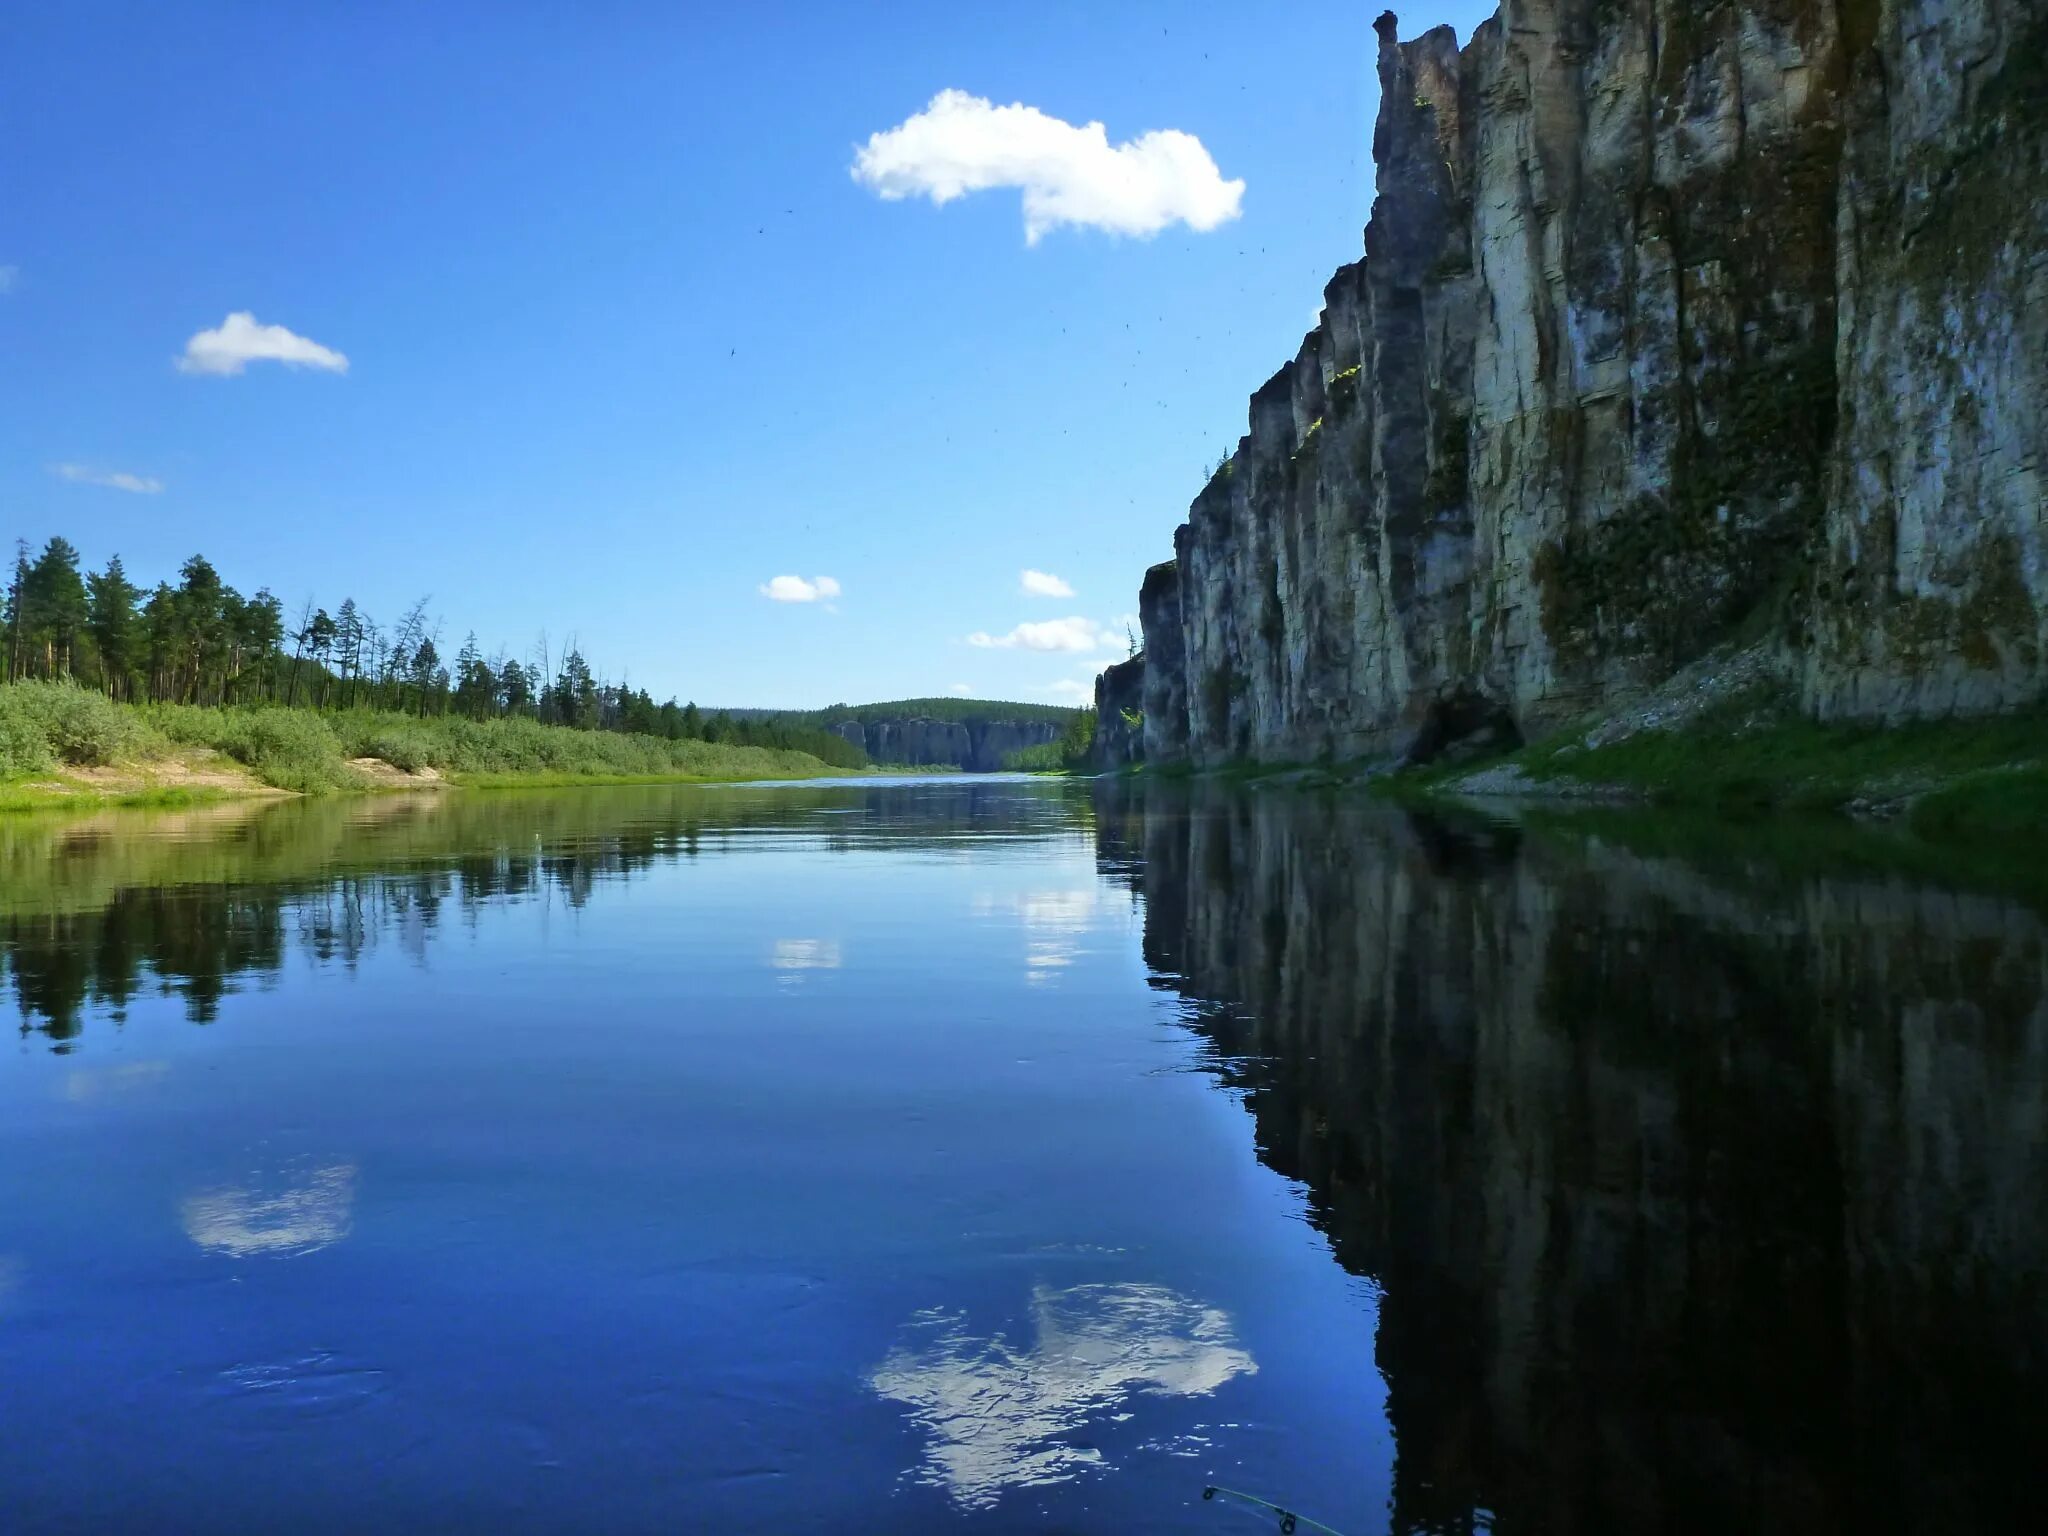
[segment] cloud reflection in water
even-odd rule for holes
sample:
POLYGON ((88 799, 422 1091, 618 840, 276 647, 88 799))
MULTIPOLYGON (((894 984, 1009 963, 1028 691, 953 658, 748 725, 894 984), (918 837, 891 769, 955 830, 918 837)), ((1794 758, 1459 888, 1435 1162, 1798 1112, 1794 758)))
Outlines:
POLYGON ((277 1190, 229 1187, 195 1193, 183 1202, 181 1214, 185 1231, 194 1242, 207 1251, 237 1257, 272 1254, 306 1254, 345 1239, 351 1231, 356 1169, 351 1165, 335 1165, 314 1170, 302 1181, 277 1190))
POLYGON ((840 968, 843 962, 842 945, 836 940, 809 938, 788 938, 775 940, 771 963, 779 971, 802 971, 840 968))
POLYGON ((1158 1286, 1126 1284, 1034 1289, 1032 1308, 1035 1343, 1026 1351, 1002 1339, 970 1336, 961 1316, 936 1309, 918 1314, 908 1328, 911 1338, 891 1352, 869 1379, 879 1396, 903 1403, 931 1440, 917 1480, 945 1488, 962 1507, 987 1507, 1007 1488, 1062 1482, 1102 1459, 1099 1450, 1061 1442, 1095 1415, 1106 1415, 1133 1394, 1204 1396, 1237 1376, 1256 1373, 1258 1365, 1236 1344, 1228 1315, 1158 1286))

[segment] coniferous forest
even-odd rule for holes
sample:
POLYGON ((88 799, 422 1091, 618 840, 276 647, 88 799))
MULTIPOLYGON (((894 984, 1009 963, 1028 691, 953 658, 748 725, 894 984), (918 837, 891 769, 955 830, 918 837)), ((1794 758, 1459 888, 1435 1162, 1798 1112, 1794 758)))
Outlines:
POLYGON ((246 597, 224 581, 206 556, 195 554, 169 579, 145 587, 130 576, 117 554, 92 572, 68 539, 52 536, 38 552, 20 541, 0 609, 5 641, 0 681, 68 681, 124 702, 221 706, 269 704, 328 711, 370 709, 431 717, 520 718, 579 729, 800 751, 840 768, 867 766, 862 748, 812 723, 756 714, 713 713, 600 677, 572 641, 555 653, 543 636, 529 658, 482 650, 472 632, 447 656, 442 622, 423 597, 390 622, 381 622, 348 596, 332 609, 308 603, 292 613, 265 587, 246 597))

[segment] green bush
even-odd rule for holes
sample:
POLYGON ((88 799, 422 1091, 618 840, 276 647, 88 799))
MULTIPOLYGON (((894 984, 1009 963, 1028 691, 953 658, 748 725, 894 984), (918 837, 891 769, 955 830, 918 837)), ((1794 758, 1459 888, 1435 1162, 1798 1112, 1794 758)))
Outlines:
POLYGON ((341 742, 322 717, 305 711, 273 708, 213 711, 222 718, 220 728, 209 744, 244 763, 268 785, 304 793, 316 793, 359 785, 361 778, 345 761, 341 742))
POLYGON ((331 726, 346 757, 375 757, 407 772, 416 772, 430 766, 442 766, 434 737, 425 724, 406 717, 366 712, 352 712, 331 717, 331 726))
POLYGON ((0 707, 0 780, 48 772, 56 766, 40 721, 21 711, 0 707))
POLYGON ((147 753, 160 743, 139 717, 96 692, 66 683, 25 681, 0 688, 0 775, 10 776, 49 771, 59 765, 99 766, 147 753))

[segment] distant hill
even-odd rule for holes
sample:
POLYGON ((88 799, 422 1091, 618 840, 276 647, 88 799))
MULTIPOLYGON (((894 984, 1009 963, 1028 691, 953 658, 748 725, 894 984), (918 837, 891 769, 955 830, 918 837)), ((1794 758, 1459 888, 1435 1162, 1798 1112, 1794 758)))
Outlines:
POLYGON ((790 718, 809 724, 830 724, 851 720, 863 722, 914 719, 957 722, 987 720, 1052 722, 1063 728, 1078 711, 1073 707, 1013 701, 967 699, 949 696, 855 705, 834 705, 818 711, 790 712, 790 718))
POLYGON ((770 719, 791 727, 824 730, 862 748, 873 763, 952 767, 972 772, 990 772, 1006 768, 1017 753, 1058 741, 1081 710, 1039 703, 942 697, 852 705, 839 704, 812 711, 727 710, 732 718, 770 719))

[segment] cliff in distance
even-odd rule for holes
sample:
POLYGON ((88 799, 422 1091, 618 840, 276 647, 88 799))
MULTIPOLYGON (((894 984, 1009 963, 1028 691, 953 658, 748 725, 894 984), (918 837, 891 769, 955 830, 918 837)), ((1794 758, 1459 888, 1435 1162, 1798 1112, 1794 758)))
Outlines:
POLYGON ((1145 659, 1098 684, 1100 721, 1136 735, 1151 762, 1426 759, 1456 741, 1529 739, 1639 697, 1705 654, 1736 648, 1761 659, 1789 705, 1817 718, 1900 720, 2021 708, 2048 692, 2048 0, 1507 0, 1461 50, 1447 27, 1402 44, 1391 12, 1378 19, 1377 196, 1361 260, 1338 270, 1301 352, 1251 397, 1249 432, 1202 492, 1140 594, 1145 659))
POLYGON ((932 698, 830 708, 790 717, 829 731, 864 749, 873 764, 950 767, 969 772, 996 772, 1008 767, 1015 754, 1056 743, 1078 715, 1073 708, 1038 704, 951 698, 932 698))

